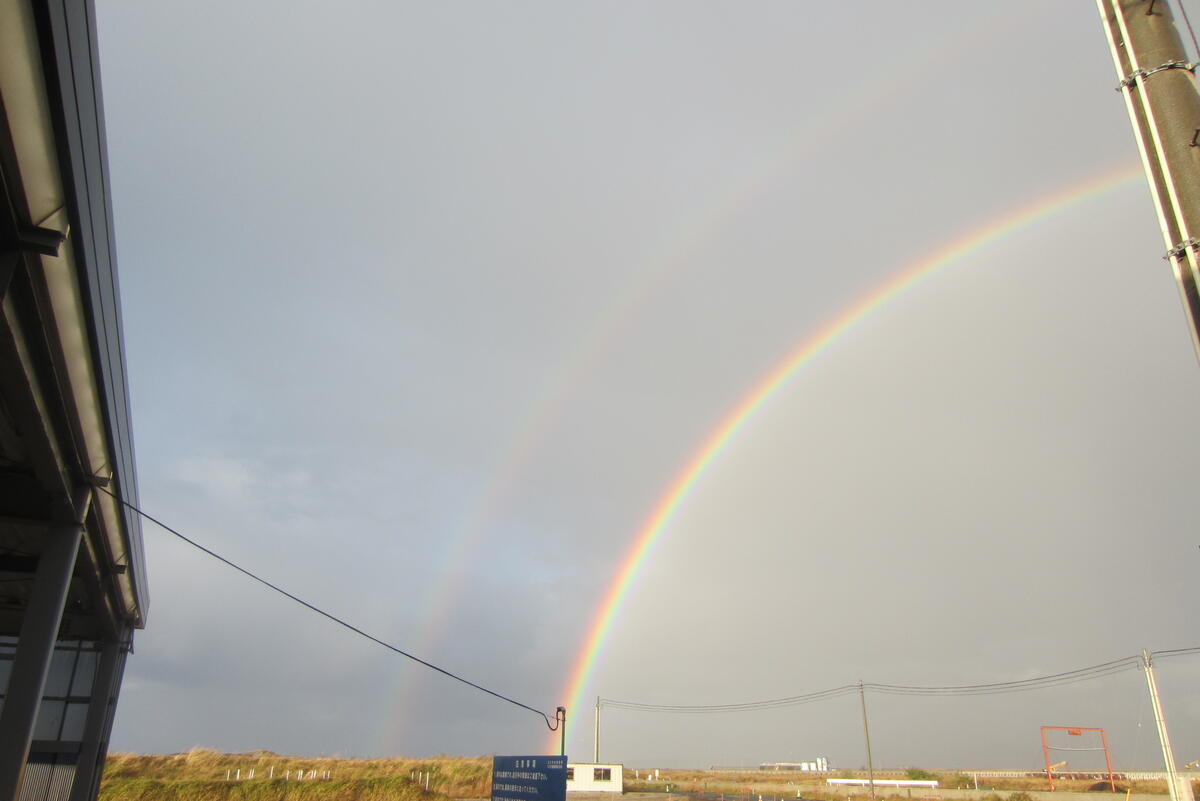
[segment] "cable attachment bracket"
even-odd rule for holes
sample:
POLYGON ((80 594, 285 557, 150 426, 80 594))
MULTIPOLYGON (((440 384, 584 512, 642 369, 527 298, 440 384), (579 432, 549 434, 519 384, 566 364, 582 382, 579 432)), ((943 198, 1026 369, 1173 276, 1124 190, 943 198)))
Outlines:
POLYGON ((1159 72, 1175 69, 1182 69, 1195 74, 1198 64, 1191 62, 1176 60, 1149 69, 1141 68, 1132 72, 1115 87, 1116 92, 1135 86, 1139 78, 1144 79, 1159 72))
POLYGON ((58 257, 62 245, 66 240, 68 233, 49 228, 31 225, 17 224, 14 239, 3 243, 3 250, 31 253, 54 257, 58 257))
POLYGON ((1163 258, 1167 260, 1174 260, 1181 259, 1189 249, 1190 249, 1200 254, 1200 239, 1193 238, 1184 241, 1167 251, 1163 258))

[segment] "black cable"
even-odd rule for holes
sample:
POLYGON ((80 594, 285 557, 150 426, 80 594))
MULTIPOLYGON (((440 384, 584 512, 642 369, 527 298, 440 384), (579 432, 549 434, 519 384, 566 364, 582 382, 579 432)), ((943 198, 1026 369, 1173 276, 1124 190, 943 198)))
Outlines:
POLYGON ((1200 652, 1200 647, 1188 647, 1190 648, 1170 649, 1150 652, 1151 657, 1155 657, 1172 658, 1200 652))
POLYGON ((799 705, 842 696, 858 690, 858 684, 842 686, 800 695, 768 700, 730 704, 708 705, 679 705, 651 704, 611 699, 601 699, 601 705, 619 709, 676 713, 711 713, 753 711, 799 705))
MULTIPOLYGON (((949 696, 984 695, 1027 691, 1097 679, 1139 667, 1142 662, 1141 657, 1131 656, 1070 671, 1008 682, 968 685, 926 686, 863 683, 861 688, 892 695, 949 696)), ((842 696, 859 690, 860 685, 853 684, 790 697, 732 704, 708 705, 677 705, 655 704, 609 699, 600 699, 602 705, 614 708, 635 711, 678 713, 710 713, 752 711, 798 705, 842 696)), ((1200 652, 1198 647, 1156 653, 1171 655, 1200 652)))
POLYGON ((355 633, 395 653, 405 657, 441 674, 494 697, 541 716, 551 731, 558 730, 560 721, 557 712, 553 723, 548 715, 535 708, 480 685, 403 650, 306 601, 227 559, 186 536, 103 487, 98 485, 94 488, 101 490, 132 511, 204 553, 306 608, 355 633))
POLYGON ((1184 0, 1180 0, 1178 4, 1180 8, 1187 29, 1191 39, 1196 57, 1200 59, 1200 43, 1198 43, 1196 35, 1191 23, 1184 0))
POLYGON ((1130 669, 1142 663, 1140 657, 1130 656, 1115 660, 1061 673, 1008 682, 1003 682, 973 685, 939 686, 926 687, 920 686, 880 684, 873 683, 864 685, 874 690, 888 694, 929 695, 973 695, 1023 691, 1093 679, 1130 669))
POLYGON ((888 695, 922 695, 922 697, 961 697, 961 695, 999 695, 1005 693, 1029 692, 1050 687, 1058 687, 1098 679, 1138 667, 1135 662, 1130 661, 1113 668, 1052 680, 1027 683, 1014 682, 1010 685, 999 685, 992 687, 948 688, 926 688, 906 689, 883 686, 865 685, 870 689, 888 695))

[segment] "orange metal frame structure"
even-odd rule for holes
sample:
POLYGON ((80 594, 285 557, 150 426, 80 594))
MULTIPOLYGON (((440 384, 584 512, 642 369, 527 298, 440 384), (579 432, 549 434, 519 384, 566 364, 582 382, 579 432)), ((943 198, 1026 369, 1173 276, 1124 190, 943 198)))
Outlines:
POLYGON ((1056 750, 1103 750, 1105 758, 1106 769, 1110 786, 1113 792, 1116 792, 1115 779, 1112 768, 1110 753, 1104 729, 1099 728, 1052 726, 1041 726, 1041 738, 1048 782, 1050 791, 1055 790, 1049 752, 1052 747, 1048 745, 1046 737, 1047 731, 1064 731, 1073 736, 1080 736, 1085 732, 1095 732, 1099 733, 1102 746, 1100 748, 1060 749, 1056 750))

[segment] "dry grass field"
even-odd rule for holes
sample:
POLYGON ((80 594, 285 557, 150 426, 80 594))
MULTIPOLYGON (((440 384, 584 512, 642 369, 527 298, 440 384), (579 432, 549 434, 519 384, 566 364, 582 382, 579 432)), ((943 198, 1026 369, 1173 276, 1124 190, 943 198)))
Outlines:
MULTIPOLYGON (((627 792, 661 791, 667 785, 672 791, 721 793, 733 796, 767 794, 795 796, 799 791, 805 798, 820 799, 844 798, 844 791, 831 791, 822 775, 756 771, 660 770, 660 781, 654 782, 638 779, 633 771, 627 772, 625 786, 627 792)), ((1048 789, 1045 779, 1037 777, 989 778, 979 779, 979 790, 993 792, 1001 800, 1014 793, 1019 794, 1014 801, 1023 801, 1021 794, 1048 789)), ((935 772, 927 775, 939 781, 939 787, 947 789, 975 789, 975 782, 969 773, 935 772)), ((1126 789, 1135 794, 1167 794, 1166 781, 1118 781, 1118 789, 1123 798, 1126 789)), ((1108 791, 1108 785, 1098 788, 1095 781, 1055 779, 1056 790, 1069 792, 1108 791)), ((906 771, 882 770, 875 773, 877 779, 904 779, 906 771)), ((907 794, 896 794, 897 798, 909 799, 907 794)))
MULTIPOLYGON (((170 755, 111 754, 108 759, 100 791, 100 801, 440 801, 488 798, 490 790, 491 757, 441 757, 426 759, 363 759, 287 757, 264 751, 230 755, 207 749, 194 749, 186 753, 170 755), (330 778, 296 780, 297 772, 330 778), (427 791, 423 775, 430 776, 427 791)), ((821 775, 754 771, 660 770, 658 782, 639 779, 634 769, 626 769, 625 788, 628 793, 712 793, 728 795, 730 801, 767 796, 843 801, 846 793, 829 789, 821 775)), ((1029 801, 1028 792, 1047 789, 1045 780, 1036 777, 980 778, 979 789, 987 794, 982 801, 1029 801)), ((1120 782, 1120 793, 1166 794, 1165 781, 1120 782)), ((974 789, 972 776, 962 773, 934 773, 943 789, 974 789)), ((1081 792, 1095 789, 1092 781, 1056 780, 1059 790, 1081 792)), ((878 771, 877 778, 905 778, 904 771, 878 771)), ((886 798, 911 801, 910 796, 897 794, 886 798)), ((1097 801, 1106 797, 1097 791, 1097 801)))
POLYGON ((99 795, 102 801, 435 801, 439 799, 485 798, 489 795, 491 758, 374 759, 306 758, 282 756, 268 752, 227 754, 205 749, 194 749, 183 754, 167 755, 111 754, 107 761, 99 795), (330 775, 329 779, 294 780, 298 772, 330 775), (430 775, 428 792, 423 777, 413 778, 417 773, 430 775), (246 778, 253 769, 255 778, 246 778), (235 779, 240 769, 242 780, 235 779))

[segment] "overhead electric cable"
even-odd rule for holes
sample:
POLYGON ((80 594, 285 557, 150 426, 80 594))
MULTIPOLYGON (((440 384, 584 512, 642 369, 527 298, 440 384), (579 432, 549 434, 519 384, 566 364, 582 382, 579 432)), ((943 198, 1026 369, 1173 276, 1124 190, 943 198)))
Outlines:
POLYGON ((970 695, 993 694, 1024 691, 1094 679, 1135 668, 1141 664, 1140 657, 1130 656, 1124 658, 1061 673, 1008 682, 971 685, 941 686, 918 686, 869 683, 867 687, 886 694, 909 695, 970 695))
POLYGON ((1181 0, 1178 4, 1193 45, 1193 52, 1196 58, 1200 59, 1200 43, 1198 43, 1196 34, 1192 26, 1186 7, 1186 3, 1181 0))
POLYGON ((559 730, 560 720, 556 712, 553 724, 550 717, 540 710, 469 680, 446 669, 420 658, 371 634, 339 617, 316 606, 289 592, 191 539, 175 529, 140 509, 102 486, 93 486, 109 495, 119 503, 195 548, 261 584, 319 615, 391 651, 445 676, 498 699, 534 713, 542 717, 551 731, 559 730))
MULTIPOLYGON (((868 683, 861 685, 866 689, 892 695, 957 696, 996 694, 1028 691, 1093 680, 1140 667, 1142 663, 1141 656, 1129 656, 1120 659, 1059 673, 1006 682, 966 685, 926 686, 868 683)), ((810 693, 780 698, 730 704, 687 705, 683 704, 656 704, 600 698, 602 706, 633 711, 698 714, 765 710, 809 703, 838 697, 859 691, 859 684, 852 684, 810 693)), ((1200 651, 1199 647, 1160 652, 1154 654, 1181 655, 1200 651)))
POLYGON ((1172 658, 1196 653, 1200 653, 1200 646, 1194 647, 1175 649, 1170 649, 1150 652, 1151 657, 1172 658))
POLYGON ((711 705, 676 705, 650 704, 601 698, 601 704, 608 707, 638 711, 649 711, 675 713, 710 713, 750 711, 799 705, 829 699, 856 692, 859 688, 857 684, 842 686, 796 696, 742 703, 711 705))

